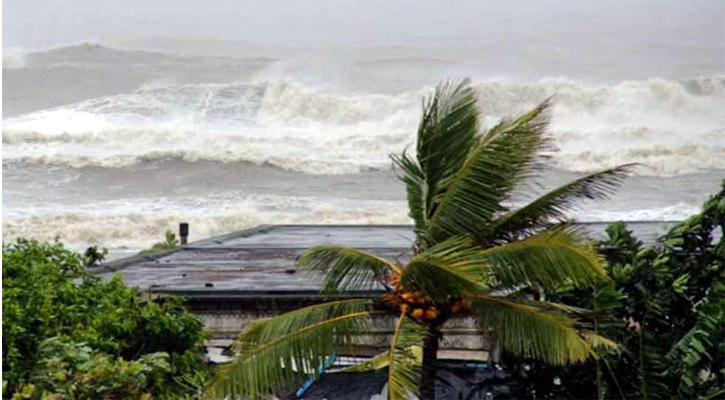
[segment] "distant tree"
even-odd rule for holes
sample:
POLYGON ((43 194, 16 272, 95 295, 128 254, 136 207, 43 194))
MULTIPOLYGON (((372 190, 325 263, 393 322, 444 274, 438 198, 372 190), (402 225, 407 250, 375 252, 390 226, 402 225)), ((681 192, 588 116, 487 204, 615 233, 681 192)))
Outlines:
POLYGON ((99 250, 97 246, 88 247, 84 253, 86 267, 92 267, 99 266, 108 254, 108 250, 104 248, 99 250))
POLYGON ((392 315, 396 319, 388 356, 388 399, 399 400, 415 392, 424 400, 433 399, 437 352, 443 325, 454 316, 471 315, 478 319, 482 334, 495 338, 506 351, 556 364, 578 363, 597 356, 596 347, 614 348, 617 344, 593 332, 579 317, 584 310, 556 303, 530 300, 524 293, 528 290, 539 292, 554 290, 566 283, 585 288, 606 277, 602 258, 581 231, 567 224, 566 212, 580 199, 604 199, 624 179, 629 166, 618 167, 587 175, 541 196, 518 209, 511 209, 512 194, 518 190, 533 192, 531 181, 543 168, 541 152, 550 144, 546 132, 549 101, 520 116, 506 119, 481 134, 476 97, 469 81, 439 84, 432 96, 426 99, 418 131, 415 158, 405 153, 393 157, 407 190, 408 203, 415 230, 414 256, 404 265, 356 249, 331 245, 312 247, 300 259, 300 267, 324 273, 323 294, 333 295, 352 290, 369 289, 376 283, 388 289, 380 299, 345 299, 308 307, 250 325, 239 338, 237 358, 216 377, 209 389, 210 396, 259 398, 290 389, 294 385, 317 373, 332 353, 350 347, 375 315, 392 315), (423 346, 422 368, 416 368, 410 348, 415 345, 423 346))

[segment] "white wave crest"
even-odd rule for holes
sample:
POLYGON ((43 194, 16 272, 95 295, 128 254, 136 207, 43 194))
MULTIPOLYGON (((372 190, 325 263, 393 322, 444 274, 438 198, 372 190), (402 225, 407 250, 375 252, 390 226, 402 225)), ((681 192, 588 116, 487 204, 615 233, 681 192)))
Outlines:
POLYGON ((381 207, 375 207, 352 210, 335 208, 330 206, 318 206, 309 213, 301 214, 278 212, 265 214, 255 210, 235 211, 216 213, 192 213, 188 212, 107 214, 84 212, 71 212, 59 214, 4 219, 2 224, 3 240, 7 241, 22 237, 29 237, 47 241, 58 239, 73 248, 80 249, 97 244, 112 249, 129 249, 137 251, 163 239, 166 230, 176 231, 179 221, 190 222, 192 240, 197 240, 252 227, 266 223, 289 224, 407 224, 409 221, 404 210, 381 207))
POLYGON ((681 221, 699 212, 701 207, 683 202, 674 205, 654 208, 623 210, 605 210, 594 207, 590 208, 585 211, 575 212, 571 212, 570 216, 575 219, 584 222, 600 222, 623 221, 681 221))
MULTIPOLYGON (((388 153, 401 151, 413 142, 420 111, 420 99, 426 90, 390 95, 350 93, 342 94, 319 90, 290 82, 260 82, 229 84, 159 85, 145 87, 134 93, 99 98, 64 107, 37 112, 3 121, 3 163, 30 162, 83 166, 121 167, 136 163, 169 158, 188 160, 246 161, 310 173, 341 173, 390 167, 388 153)), ((549 97, 555 98, 550 130, 557 149, 552 155, 552 165, 566 170, 587 171, 623 163, 638 162, 647 166, 639 170, 644 174, 671 175, 725 168, 725 78, 701 78, 684 81, 658 79, 627 81, 612 85, 588 85, 562 79, 549 79, 531 83, 492 81, 477 83, 486 124, 492 124, 503 116, 521 112, 549 97)))
POLYGON ((24 68, 26 65, 26 56, 27 52, 21 48, 13 47, 9 47, 3 46, 2 53, 2 66, 3 70, 11 70, 24 68))
MULTIPOLYGON (((42 214, 24 217, 4 218, 2 223, 3 241, 9 241, 21 237, 29 237, 49 241, 57 238, 71 247, 79 250, 92 245, 100 245, 116 251, 125 249, 135 251, 145 248, 162 239, 166 230, 176 231, 181 220, 191 224, 192 241, 253 227, 262 224, 410 224, 405 206, 375 206, 356 208, 343 208, 325 204, 317 205, 305 212, 265 211, 260 208, 246 208, 224 211, 203 211, 179 210, 168 212, 97 213, 88 211, 67 212, 56 214, 42 214)), ((683 203, 659 208, 619 211, 591 209, 582 214, 572 213, 572 217, 585 221, 612 221, 619 220, 654 221, 681 220, 698 211, 698 207, 683 203)))

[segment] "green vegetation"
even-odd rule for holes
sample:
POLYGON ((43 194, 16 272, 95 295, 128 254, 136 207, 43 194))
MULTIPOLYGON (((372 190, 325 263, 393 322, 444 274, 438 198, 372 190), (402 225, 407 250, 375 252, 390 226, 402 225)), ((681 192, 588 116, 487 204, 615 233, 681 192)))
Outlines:
POLYGON ((163 380, 163 376, 171 371, 167 353, 160 352, 143 355, 134 361, 127 361, 120 357, 115 358, 105 353, 94 352, 88 345, 62 341, 55 338, 51 338, 41 343, 39 349, 40 359, 32 373, 34 383, 23 385, 20 391, 14 395, 14 399, 56 398, 81 399, 151 399, 152 386, 163 380))
POLYGON ((528 361, 512 360, 513 364, 534 366, 526 375, 530 385, 541 397, 548 393, 553 398, 650 399, 670 398, 679 399, 722 398, 725 394, 725 240, 721 236, 716 242, 716 231, 725 232, 725 181, 721 190, 704 204, 702 212, 689 218, 671 229, 655 247, 643 247, 622 222, 613 224, 607 229, 608 239, 600 244, 608 249, 609 265, 606 269, 612 280, 598 280, 592 289, 579 290, 564 285, 548 298, 570 305, 589 308, 597 313, 595 330, 622 345, 622 351, 602 351, 601 362, 563 368, 554 368, 528 361), (552 385, 553 377, 559 377, 560 385, 552 385))
POLYGON ((414 158, 405 153, 394 158, 407 189, 410 214, 415 224, 414 256, 405 266, 359 250, 338 246, 321 246, 310 249, 300 259, 300 267, 324 273, 324 294, 335 295, 346 291, 368 289, 377 284, 388 289, 383 298, 341 300, 303 308, 269 320, 254 323, 242 334, 238 343, 239 356, 213 380, 208 394, 220 398, 239 395, 256 398, 287 391, 318 370, 332 353, 350 347, 375 315, 392 315, 396 321, 389 349, 382 357, 388 357, 388 399, 406 399, 416 391, 422 400, 433 400, 437 352, 441 328, 451 317, 468 314, 477 318, 482 331, 497 339, 504 349, 514 355, 533 358, 560 365, 582 362, 597 355, 596 348, 615 348, 617 344, 595 333, 596 327, 583 320, 585 310, 556 303, 528 299, 527 291, 552 292, 564 285, 585 289, 607 278, 603 260, 581 232, 566 223, 565 213, 579 200, 604 198, 626 177, 627 165, 591 174, 552 191, 516 210, 509 209, 512 193, 527 187, 542 169, 541 154, 550 144, 546 133, 549 105, 547 101, 524 115, 507 119, 480 135, 479 115, 474 92, 467 80, 453 84, 441 84, 424 103, 414 158), (410 347, 423 346, 422 368, 417 368, 410 347))
POLYGON ((97 262, 98 251, 86 257, 64 249, 62 244, 20 240, 15 243, 3 245, 2 282, 3 310, 2 314, 3 346, 3 398, 53 399, 95 399, 102 398, 135 399, 140 398, 177 399, 193 392, 184 382, 206 368, 201 356, 205 334, 200 320, 185 310, 180 299, 168 298, 153 300, 144 298, 134 289, 126 287, 119 276, 106 282, 86 272, 85 267, 97 262))
POLYGON ((143 250, 138 253, 140 254, 145 254, 174 249, 179 243, 177 239, 175 234, 170 230, 165 231, 165 239, 163 242, 159 242, 154 244, 148 249, 143 250))

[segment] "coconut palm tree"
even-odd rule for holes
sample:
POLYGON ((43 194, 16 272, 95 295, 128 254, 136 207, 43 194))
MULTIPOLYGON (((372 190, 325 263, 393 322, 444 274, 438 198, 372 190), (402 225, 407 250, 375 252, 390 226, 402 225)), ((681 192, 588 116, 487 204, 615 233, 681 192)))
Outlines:
POLYGON ((223 368, 208 390, 212 396, 259 398, 293 389, 296 384, 322 370, 330 355, 358 343, 374 317, 393 316, 394 328, 388 351, 379 357, 387 358, 388 399, 408 399, 412 393, 425 400, 433 399, 436 358, 443 325, 456 316, 475 316, 483 334, 496 340, 504 351, 561 365, 596 357, 597 346, 616 347, 614 343, 586 329, 588 325, 582 321, 583 310, 526 296, 527 290, 543 293, 564 284, 587 288, 597 278, 606 277, 601 258, 581 230, 568 223, 567 213, 579 199, 604 199, 624 180, 630 166, 615 167, 588 175, 548 192, 516 209, 510 204, 514 193, 533 193, 535 178, 544 171, 543 152, 549 148, 547 128, 549 100, 517 118, 508 118, 482 133, 475 93, 468 80, 438 84, 434 93, 423 101, 423 113, 418 129, 415 157, 405 153, 392 157, 405 187, 415 234, 412 257, 404 263, 384 259, 374 254, 343 246, 325 245, 309 248, 300 258, 299 267, 321 273, 323 284, 322 292, 338 299, 297 310, 250 325, 240 336, 235 360, 223 368), (355 299, 341 293, 384 287, 382 297, 355 299), (415 346, 422 346, 422 363, 415 363, 415 346))

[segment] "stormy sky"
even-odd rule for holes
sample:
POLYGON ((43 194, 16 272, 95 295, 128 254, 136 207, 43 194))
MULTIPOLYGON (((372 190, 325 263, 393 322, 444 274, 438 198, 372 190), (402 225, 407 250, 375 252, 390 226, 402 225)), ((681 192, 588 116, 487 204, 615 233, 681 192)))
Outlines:
POLYGON ((725 0, 494 0, 489 1, 393 0, 272 0, 256 1, 222 0, 191 1, 187 0, 5 0, 3 4, 3 46, 33 48, 89 41, 101 42, 156 36, 217 39, 235 41, 313 46, 338 45, 423 45, 484 41, 501 32, 527 34, 534 38, 542 32, 576 36, 586 33, 595 33, 601 37, 626 32, 656 45, 658 40, 680 40, 688 44, 721 45, 725 42, 725 0))

